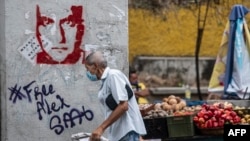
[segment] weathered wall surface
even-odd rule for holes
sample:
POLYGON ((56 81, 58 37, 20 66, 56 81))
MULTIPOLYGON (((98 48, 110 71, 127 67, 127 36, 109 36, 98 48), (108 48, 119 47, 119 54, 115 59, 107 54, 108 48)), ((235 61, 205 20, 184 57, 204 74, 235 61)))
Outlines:
MULTIPOLYGON (((158 10, 162 7, 156 7, 155 10, 145 9, 146 6, 152 8, 152 4, 148 6, 144 3, 138 1, 147 1, 145 0, 136 0, 137 4, 135 7, 129 9, 129 61, 132 63, 136 56, 146 56, 185 57, 191 57, 195 56, 195 52, 198 22, 198 8, 195 3, 181 7, 179 4, 174 5, 173 3, 184 2, 188 3, 190 1, 174 1, 176 0, 160 1, 161 2, 171 3, 165 7, 162 11, 158 10), (137 8, 140 6, 144 8, 137 8)), ((210 1, 207 18, 206 21, 201 45, 200 50, 200 56, 205 57, 215 57, 218 52, 224 29, 226 25, 232 6, 236 4, 241 4, 249 8, 250 8, 250 0, 227 0, 225 1, 219 1, 220 3, 216 5, 215 1, 210 1)), ((205 3, 201 9, 201 20, 204 20, 205 3)), ((249 25, 250 21, 249 15, 247 15, 246 19, 249 25)), ((201 28, 204 22, 200 22, 200 26, 201 28)))
MULTIPOLYGON (((174 88, 178 87, 180 88, 185 86, 188 85, 191 87, 196 87, 196 72, 195 59, 192 57, 154 57, 140 56, 135 59, 135 61, 134 66, 137 68, 141 81, 149 87, 153 88, 154 87, 169 87, 174 88)), ((213 68, 214 62, 215 64, 215 59, 211 57, 202 57, 199 61, 199 77, 201 82, 200 86, 203 87, 207 87, 210 80, 210 78, 213 68)))
POLYGON ((116 68, 120 69, 126 73, 128 66, 128 24, 127 0, 66 0, 45 0, 41 1, 37 0, 15 0, 9 1, 5 0, 0 2, 0 30, 2 34, 0 35, 1 75, 1 127, 1 141, 69 141, 71 134, 84 131, 91 132, 103 119, 102 107, 97 99, 97 92, 101 83, 91 82, 86 78, 85 72, 84 61, 88 50, 100 50, 104 51, 111 68, 116 68))
MULTIPOLYGON (((6 114, 6 110, 2 110, 2 105, 5 105, 5 95, 1 94, 3 93, 6 91, 5 88, 5 82, 6 78, 5 71, 5 49, 5 34, 1 34, 0 35, 0 92, 1 96, 0 97, 1 110, 0 115, 2 120, 4 116, 2 116, 6 114)), ((5 32, 5 28, 4 15, 5 12, 4 7, 5 1, 0 1, 0 31, 3 33, 5 32)), ((2 130, 4 126, 3 127, 1 122, 0 121, 1 129, 1 133, 0 136, 1 138, 2 134, 6 134, 6 130, 2 130)))

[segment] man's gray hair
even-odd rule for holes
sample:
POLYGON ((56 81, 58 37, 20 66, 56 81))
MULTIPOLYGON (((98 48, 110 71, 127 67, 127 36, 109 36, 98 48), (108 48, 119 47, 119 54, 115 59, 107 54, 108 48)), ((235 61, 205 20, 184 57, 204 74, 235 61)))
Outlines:
POLYGON ((104 68, 108 67, 107 66, 107 61, 103 55, 102 52, 98 51, 94 51, 96 52, 91 52, 86 58, 86 60, 87 64, 91 65, 95 63, 96 63, 100 66, 104 68))

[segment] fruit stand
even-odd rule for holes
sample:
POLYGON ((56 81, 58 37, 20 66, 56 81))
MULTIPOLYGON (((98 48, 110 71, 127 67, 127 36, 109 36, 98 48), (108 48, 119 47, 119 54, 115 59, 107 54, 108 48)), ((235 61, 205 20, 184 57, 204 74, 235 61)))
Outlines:
POLYGON ((179 140, 187 140, 212 141, 223 141, 223 137, 224 125, 227 124, 235 125, 242 124, 250 124, 250 100, 211 100, 205 101, 201 104, 189 106, 185 100, 179 97, 174 95, 170 95, 170 96, 163 98, 162 102, 151 104, 145 104, 139 105, 143 118, 147 132, 147 135, 143 136, 144 140, 157 139, 166 140, 170 141, 179 140))

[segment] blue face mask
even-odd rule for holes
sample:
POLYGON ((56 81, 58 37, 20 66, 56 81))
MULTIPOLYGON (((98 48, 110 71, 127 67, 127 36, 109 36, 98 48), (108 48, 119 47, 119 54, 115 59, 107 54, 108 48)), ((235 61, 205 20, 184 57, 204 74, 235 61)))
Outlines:
POLYGON ((98 81, 98 79, 96 75, 92 75, 88 70, 86 74, 88 78, 88 79, 92 81, 98 81))

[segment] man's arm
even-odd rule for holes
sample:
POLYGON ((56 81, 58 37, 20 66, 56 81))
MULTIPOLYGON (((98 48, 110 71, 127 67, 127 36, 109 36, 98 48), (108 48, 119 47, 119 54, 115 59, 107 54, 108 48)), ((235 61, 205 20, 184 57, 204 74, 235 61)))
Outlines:
POLYGON ((139 90, 134 92, 137 97, 146 97, 150 95, 151 95, 151 93, 150 89, 146 87, 144 83, 140 82, 139 84, 138 82, 138 86, 141 88, 139 90))
POLYGON ((142 97, 146 97, 150 95, 150 90, 147 88, 145 88, 145 89, 137 91, 134 92, 136 96, 142 97))
POLYGON ((97 139, 101 139, 100 138, 108 126, 109 127, 111 125, 125 113, 128 109, 128 101, 120 101, 120 102, 116 108, 110 115, 97 129, 93 131, 91 137, 90 136, 90 141, 93 141, 97 139))

